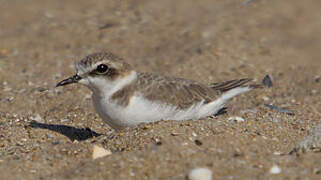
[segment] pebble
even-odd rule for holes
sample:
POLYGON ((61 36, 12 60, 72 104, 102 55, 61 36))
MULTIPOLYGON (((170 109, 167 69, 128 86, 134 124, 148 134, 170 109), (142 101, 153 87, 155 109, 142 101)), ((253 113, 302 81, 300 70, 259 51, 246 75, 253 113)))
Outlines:
POLYGON ((192 132, 192 135, 195 137, 197 137, 197 134, 194 132, 192 132))
POLYGON ((312 129, 311 133, 306 136, 303 140, 296 144, 294 148, 289 152, 289 154, 298 153, 311 152, 309 151, 316 152, 321 152, 321 124, 318 125, 312 129))
POLYGON ((46 136, 49 138, 54 138, 55 136, 51 134, 47 133, 46 132, 46 136))
POLYGON ((93 152, 92 157, 95 161, 95 159, 110 155, 113 153, 109 150, 107 150, 99 146, 95 145, 93 147, 93 152))
POLYGON ((54 145, 57 145, 61 143, 59 140, 58 141, 54 141, 50 144, 54 145))
POLYGON ((265 96, 264 96, 261 98, 265 101, 269 101, 271 99, 269 97, 265 96))
POLYGON ((267 87, 270 88, 274 85, 273 84, 270 76, 268 75, 266 75, 262 81, 262 84, 267 87))
POLYGON ((277 174, 281 173, 281 168, 279 166, 275 165, 273 165, 270 170, 269 172, 272 174, 277 174))
POLYGON ((69 122, 71 120, 67 118, 66 119, 62 119, 61 122, 69 122))
POLYGON ((189 143, 186 142, 182 143, 182 146, 187 146, 188 144, 189 143))
POLYGON ((282 153, 278 151, 274 152, 273 154, 278 156, 282 155, 282 153))
POLYGON ((206 168, 196 168, 192 170, 191 170, 188 175, 188 180, 212 180, 212 171, 206 168))
POLYGON ((201 146, 203 143, 199 140, 197 139, 194 141, 196 145, 201 146))
POLYGON ((37 171, 35 170, 30 170, 31 173, 37 173, 37 171))
POLYGON ((92 95, 90 94, 86 94, 84 97, 84 99, 88 100, 91 99, 92 95))
POLYGON ((28 80, 28 85, 31 86, 35 85, 34 84, 33 82, 29 81, 28 80))
POLYGON ((271 110, 277 111, 277 112, 281 113, 285 113, 289 115, 293 115, 296 114, 292 111, 282 108, 272 105, 268 104, 265 104, 263 105, 271 110))
POLYGON ((40 123, 44 123, 44 120, 42 118, 38 113, 36 116, 31 119, 33 120, 40 123))
POLYGON ((313 173, 318 175, 321 174, 321 169, 319 168, 314 168, 313 171, 313 173))
POLYGON ((245 122, 245 119, 241 117, 237 116, 232 116, 234 117, 229 117, 228 120, 236 122, 245 122))

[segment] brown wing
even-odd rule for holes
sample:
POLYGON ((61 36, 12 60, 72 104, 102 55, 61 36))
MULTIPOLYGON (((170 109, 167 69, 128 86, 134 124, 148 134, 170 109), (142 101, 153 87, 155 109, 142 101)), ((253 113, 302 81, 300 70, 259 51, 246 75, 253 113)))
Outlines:
POLYGON ((160 100, 168 104, 175 105, 181 108, 187 108, 194 104, 198 102, 204 101, 204 103, 208 103, 216 99, 220 94, 237 87, 248 86, 252 88, 262 88, 262 85, 258 84, 252 84, 248 85, 247 83, 251 81, 251 79, 241 79, 228 81, 217 83, 213 83, 209 85, 205 85, 194 81, 178 78, 158 75, 154 75, 149 73, 138 73, 138 77, 136 82, 131 84, 116 92, 110 99, 116 101, 120 105, 126 106, 129 102, 131 97, 136 90, 140 92, 147 98, 151 100, 160 101, 160 100))
POLYGON ((187 108, 194 104, 198 102, 204 101, 204 103, 208 103, 214 100, 220 93, 219 91, 197 82, 183 79, 158 75, 155 75, 147 73, 138 73, 138 80, 136 85, 136 89, 142 93, 143 93, 145 97, 151 100, 161 100, 168 104, 177 105, 181 108, 187 108))

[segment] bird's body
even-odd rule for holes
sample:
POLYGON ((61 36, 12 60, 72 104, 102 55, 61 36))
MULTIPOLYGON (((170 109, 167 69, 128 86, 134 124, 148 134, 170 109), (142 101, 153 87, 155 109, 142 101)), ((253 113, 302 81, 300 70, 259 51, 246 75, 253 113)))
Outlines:
POLYGON ((197 119, 213 115, 223 108, 228 100, 237 95, 249 91, 259 85, 245 85, 251 79, 242 79, 206 85, 193 81, 184 79, 146 73, 137 72, 121 59, 110 53, 96 53, 88 56, 76 64, 77 75, 61 82, 57 86, 63 85, 71 83, 71 78, 78 78, 76 81, 85 85, 91 89, 93 93, 92 98, 95 109, 103 120, 112 127, 116 129, 120 129, 127 126, 134 126, 143 123, 153 122, 161 120, 180 120, 197 119))

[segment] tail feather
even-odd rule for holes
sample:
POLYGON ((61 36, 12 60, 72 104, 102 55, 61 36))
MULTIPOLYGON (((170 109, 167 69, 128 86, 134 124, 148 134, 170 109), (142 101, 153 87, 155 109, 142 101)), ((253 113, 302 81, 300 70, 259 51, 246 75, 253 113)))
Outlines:
POLYGON ((220 97, 216 99, 216 100, 209 103, 203 108, 201 113, 205 113, 204 114, 208 113, 209 115, 212 113, 217 114, 221 114, 220 110, 224 107, 228 100, 238 95, 249 91, 255 88, 261 88, 264 86, 260 84, 249 84, 249 82, 253 80, 251 79, 236 79, 238 80, 234 80, 218 83, 214 83, 209 85, 209 87, 221 92, 222 93, 220 97))
POLYGON ((225 92, 238 87, 242 87, 257 88, 262 88, 263 86, 259 84, 252 84, 248 85, 247 83, 253 80, 251 79, 246 78, 242 79, 237 79, 229 81, 228 81, 217 83, 210 84, 210 86, 209 87, 222 92, 225 92))

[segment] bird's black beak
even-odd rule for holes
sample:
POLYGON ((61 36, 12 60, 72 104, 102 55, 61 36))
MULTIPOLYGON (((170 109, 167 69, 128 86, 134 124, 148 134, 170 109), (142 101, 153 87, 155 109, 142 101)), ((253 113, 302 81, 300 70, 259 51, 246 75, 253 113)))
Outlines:
POLYGON ((58 83, 57 83, 56 87, 67 85, 72 83, 76 83, 80 80, 83 79, 78 75, 77 74, 73 76, 63 80, 58 83))

